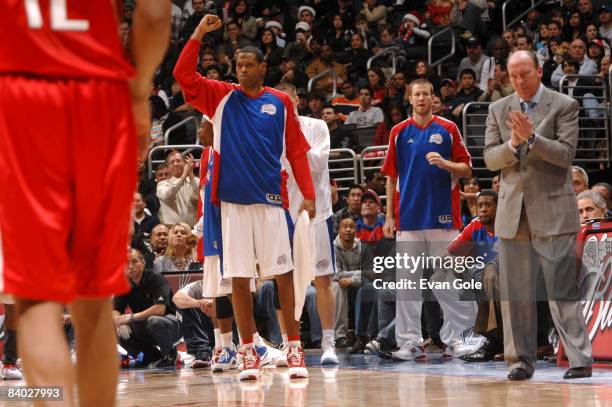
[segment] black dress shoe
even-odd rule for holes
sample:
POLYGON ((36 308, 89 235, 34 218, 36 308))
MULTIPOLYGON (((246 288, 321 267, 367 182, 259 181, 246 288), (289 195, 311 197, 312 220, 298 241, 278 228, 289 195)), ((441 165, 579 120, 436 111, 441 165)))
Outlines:
POLYGON ((338 338, 335 342, 335 347, 338 349, 342 349, 347 348, 347 342, 346 338, 338 338))
POLYGON ((520 368, 515 368, 511 370, 511 371, 507 376, 509 380, 520 381, 527 380, 531 378, 532 376, 526 369, 522 368, 518 367, 520 368))
POLYGON ((365 345, 368 343, 367 338, 358 337, 354 344, 350 347, 348 348, 348 352, 351 354, 362 354, 365 349, 365 345))
POLYGON ((460 358, 463 360, 469 362, 481 362, 490 361, 494 359, 496 353, 492 346, 487 341, 481 348, 474 352, 465 355, 460 358))
POLYGON ((575 368, 571 368, 566 371, 563 377, 565 379, 574 379, 591 377, 592 375, 592 368, 590 367, 579 367, 575 368))

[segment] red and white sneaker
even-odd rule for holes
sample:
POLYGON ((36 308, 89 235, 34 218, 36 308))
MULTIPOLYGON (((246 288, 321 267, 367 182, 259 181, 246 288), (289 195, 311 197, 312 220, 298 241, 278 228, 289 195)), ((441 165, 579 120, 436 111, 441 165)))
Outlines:
POLYGON ((242 370, 239 374, 239 380, 256 380, 259 378, 260 370, 260 359, 254 347, 248 348, 242 348, 240 352, 243 366, 242 370))
POLYGON ((288 373, 290 379, 297 378, 308 378, 308 372, 305 366, 305 360, 303 351, 301 347, 290 346, 287 353, 287 362, 289 369, 288 373))

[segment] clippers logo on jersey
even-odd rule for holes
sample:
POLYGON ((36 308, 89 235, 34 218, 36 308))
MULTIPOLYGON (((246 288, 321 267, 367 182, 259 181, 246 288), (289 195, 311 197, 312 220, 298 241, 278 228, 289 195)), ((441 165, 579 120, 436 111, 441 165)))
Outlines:
POLYGON ((267 194, 266 197, 267 201, 270 203, 278 205, 282 204, 283 200, 281 195, 269 194, 267 194))
POLYGON ((275 115, 277 111, 276 106, 272 104, 266 104, 262 106, 261 107, 261 112, 270 115, 275 115))
POLYGON ((430 165, 426 157, 429 152, 436 152, 444 159, 456 162, 466 163, 471 166, 471 158, 461 139, 461 135, 455 124, 435 115, 433 120, 426 127, 420 127, 410 118, 395 126, 391 132, 388 152, 383 168, 383 173, 397 178, 397 190, 399 194, 399 231, 409 231, 431 229, 460 229, 461 225, 459 185, 450 172, 435 165, 430 165))

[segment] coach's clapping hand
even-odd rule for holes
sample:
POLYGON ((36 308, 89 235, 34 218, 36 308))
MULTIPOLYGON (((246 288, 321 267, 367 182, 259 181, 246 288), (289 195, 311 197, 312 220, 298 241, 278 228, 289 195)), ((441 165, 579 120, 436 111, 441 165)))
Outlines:
POLYGON ((515 111, 509 113, 509 117, 506 123, 508 127, 512 130, 511 139, 512 144, 516 147, 527 140, 534 132, 534 124, 529 118, 526 113, 515 111))
POLYGON ((313 200, 304 200, 300 208, 299 212, 303 211, 301 210, 305 210, 309 213, 309 218, 312 219, 316 216, 316 210, 315 201, 313 200))
POLYGON ((201 41, 204 35, 210 32, 218 29, 223 26, 222 20, 217 16, 208 14, 203 17, 198 26, 193 33, 191 38, 196 40, 201 41))

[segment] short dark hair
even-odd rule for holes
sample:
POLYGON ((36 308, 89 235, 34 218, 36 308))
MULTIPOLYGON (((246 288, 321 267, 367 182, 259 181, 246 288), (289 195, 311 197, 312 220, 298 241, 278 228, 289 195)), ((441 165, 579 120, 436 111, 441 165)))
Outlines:
POLYGON ((336 114, 336 110, 334 105, 328 103, 323 106, 323 110, 326 109, 332 109, 336 114))
POLYGON ((252 46, 245 46, 247 47, 240 48, 238 52, 238 55, 242 53, 247 53, 254 54, 256 57, 258 63, 260 63, 264 62, 264 56, 262 52, 259 48, 252 46))
POLYGON ((373 96, 374 94, 374 92, 371 86, 369 85, 363 85, 359 90, 360 93, 362 90, 366 90, 369 91, 370 95, 373 96))
POLYGON ((325 103, 326 102, 326 98, 320 91, 316 90, 314 90, 308 94, 307 101, 309 101, 317 99, 325 103))
POLYGON ((476 74, 474 70, 470 68, 464 68, 460 73, 459 78, 462 78, 465 74, 469 74, 470 75, 475 79, 476 79, 476 74))
POLYGON ((491 189, 485 189, 481 191, 480 191, 477 196, 477 199, 483 196, 488 196, 492 197, 494 202, 497 204, 498 200, 498 193, 491 189))
POLYGON ((217 65, 216 64, 212 64, 205 68, 204 71, 205 77, 211 71, 217 71, 220 75, 222 72, 221 68, 217 65))
POLYGON ((156 166, 155 171, 162 170, 160 169, 168 168, 168 165, 165 163, 161 163, 156 166))
POLYGON ((497 61, 496 60, 496 65, 499 65, 501 70, 505 72, 507 72, 507 63, 506 59, 501 59, 497 61))
POLYGON ((362 185, 358 184, 353 184, 348 188, 347 193, 350 194, 350 192, 354 189, 360 189, 363 194, 365 191, 364 187, 362 185))

